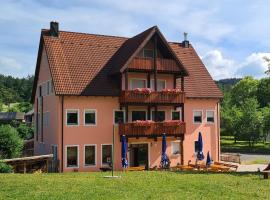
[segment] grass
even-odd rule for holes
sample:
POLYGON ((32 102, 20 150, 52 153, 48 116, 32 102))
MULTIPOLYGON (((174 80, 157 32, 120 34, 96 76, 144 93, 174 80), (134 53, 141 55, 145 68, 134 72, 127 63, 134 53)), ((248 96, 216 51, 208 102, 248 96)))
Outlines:
POLYGON ((257 164, 269 164, 269 160, 260 159, 256 159, 254 160, 243 162, 240 163, 242 164, 248 165, 257 164))
POLYGON ((235 144, 233 137, 227 136, 222 136, 221 139, 221 151, 224 152, 244 153, 263 154, 270 154, 270 142, 266 142, 266 143, 261 142, 255 143, 253 147, 249 147, 249 145, 248 141, 237 141, 235 144))
POLYGON ((106 179, 102 176, 109 175, 109 173, 75 173, 53 174, 0 174, 0 199, 10 200, 17 199, 33 200, 36 199, 42 200, 47 199, 74 199, 78 200, 83 199, 269 199, 270 195, 269 191, 270 185, 270 180, 264 180, 257 175, 253 174, 200 174, 177 172, 152 172, 147 171, 143 172, 138 172, 116 173, 122 177, 115 179, 106 179))

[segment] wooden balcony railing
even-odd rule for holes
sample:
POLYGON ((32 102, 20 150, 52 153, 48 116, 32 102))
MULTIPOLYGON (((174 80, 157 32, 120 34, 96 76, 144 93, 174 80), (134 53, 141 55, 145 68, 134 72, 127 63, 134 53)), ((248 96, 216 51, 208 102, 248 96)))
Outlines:
POLYGON ((180 124, 175 125, 175 124, 170 125, 165 122, 153 122, 152 124, 144 125, 140 125, 133 123, 127 123, 119 124, 119 134, 121 135, 125 135, 128 137, 158 137, 162 135, 164 133, 169 136, 178 136, 186 133, 186 126, 184 122, 180 124))
POLYGON ((140 93, 137 92, 132 90, 126 90, 121 92, 120 101, 121 104, 129 103, 148 104, 154 103, 163 104, 177 104, 184 103, 185 97, 185 93, 181 91, 173 93, 168 93, 160 91, 155 91, 148 94, 140 93))
MULTIPOLYGON (((153 70, 154 66, 154 60, 153 58, 149 58, 135 57, 130 63, 128 67, 129 69, 145 71, 149 71, 153 70)), ((161 72, 163 71, 170 72, 179 72, 180 70, 175 61, 176 60, 171 59, 157 58, 157 70, 161 72)))

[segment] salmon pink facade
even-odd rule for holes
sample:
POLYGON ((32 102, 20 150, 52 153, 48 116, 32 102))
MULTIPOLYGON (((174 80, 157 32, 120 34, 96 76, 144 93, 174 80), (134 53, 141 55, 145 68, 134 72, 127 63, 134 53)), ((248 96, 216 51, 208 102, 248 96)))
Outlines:
POLYGON ((149 29, 131 38, 58 31, 58 23, 52 22, 49 30, 42 30, 34 83, 32 97, 35 113, 35 146, 34 153, 37 155, 53 153, 55 160, 59 160, 59 171, 65 172, 72 171, 96 171, 110 169, 114 157, 114 168, 121 171, 121 138, 126 136, 128 148, 127 158, 129 167, 143 166, 147 169, 160 166, 162 150, 162 135, 165 134, 167 146, 166 153, 172 166, 196 162, 197 152, 195 143, 198 139, 198 133, 202 132, 204 156, 209 152, 213 160, 218 161, 220 152, 219 135, 219 103, 222 95, 190 43, 186 40, 180 43, 168 42, 156 26, 149 29))

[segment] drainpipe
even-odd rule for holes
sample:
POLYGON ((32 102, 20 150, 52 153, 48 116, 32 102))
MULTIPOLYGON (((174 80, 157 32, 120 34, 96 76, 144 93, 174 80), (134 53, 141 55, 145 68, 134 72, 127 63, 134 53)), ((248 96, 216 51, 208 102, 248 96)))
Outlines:
POLYGON ((61 96, 61 122, 62 120, 61 127, 61 152, 62 150, 61 154, 61 158, 62 162, 61 167, 61 172, 63 172, 64 166, 64 129, 63 131, 64 125, 64 96, 61 96))
POLYGON ((217 131, 218 145, 218 161, 220 161, 220 119, 219 106, 219 102, 217 102, 217 131))

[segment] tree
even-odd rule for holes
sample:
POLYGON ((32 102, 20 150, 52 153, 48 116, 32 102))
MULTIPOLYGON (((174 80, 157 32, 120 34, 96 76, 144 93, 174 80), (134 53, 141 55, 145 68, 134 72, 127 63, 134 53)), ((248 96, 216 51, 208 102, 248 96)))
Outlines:
POLYGON ((33 138, 33 136, 34 132, 32 128, 23 123, 22 123, 18 126, 17 130, 19 135, 22 139, 27 140, 33 138))
POLYGON ((269 137, 270 131, 270 103, 268 106, 263 108, 262 110, 263 120, 263 134, 264 142, 266 142, 268 135, 269 137))
POLYGON ((258 85, 259 81, 249 76, 247 76, 240 81, 232 88, 231 95, 231 101, 232 105, 240 106, 244 103, 245 99, 250 98, 256 98, 258 85))
POLYGON ((268 69, 265 73, 269 75, 270 75, 270 58, 266 57, 264 57, 264 59, 268 64, 268 69))
POLYGON ((245 140, 249 141, 249 146, 251 146, 260 139, 260 134, 262 131, 262 119, 263 121, 262 113, 256 109, 260 106, 255 98, 247 98, 243 103, 241 106, 242 115, 239 122, 239 126, 241 131, 241 133, 240 137, 245 140))
POLYGON ((8 109, 9 112, 23 112, 25 113, 31 110, 32 108, 32 104, 28 102, 24 102, 20 103, 17 103, 8 109))
POLYGON ((23 145, 23 141, 18 134, 17 130, 9 125, 1 125, 0 128, 0 157, 4 159, 7 158, 11 158, 15 157, 20 156, 22 151, 23 145))
POLYGON ((259 100, 260 106, 261 108, 267 106, 270 102, 270 78, 264 78, 260 80, 258 84, 257 96, 258 102, 259 100))

